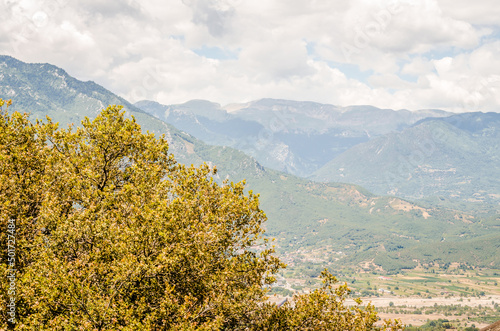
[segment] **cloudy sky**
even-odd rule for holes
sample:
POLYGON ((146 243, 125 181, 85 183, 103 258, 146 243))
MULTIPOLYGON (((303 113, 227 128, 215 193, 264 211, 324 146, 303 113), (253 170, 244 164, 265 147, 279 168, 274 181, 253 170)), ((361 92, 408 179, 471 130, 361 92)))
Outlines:
POLYGON ((439 108, 454 111, 500 111, 500 6, 497 0, 192 0, 133 0, 113 1, 91 0, 1 0, 0 53, 13 56, 27 62, 47 62, 63 68, 70 74, 81 80, 92 80, 133 102, 145 99, 155 100, 164 104, 181 103, 191 99, 206 99, 223 104, 248 101, 265 97, 315 101, 343 106, 364 104, 397 109, 439 108))

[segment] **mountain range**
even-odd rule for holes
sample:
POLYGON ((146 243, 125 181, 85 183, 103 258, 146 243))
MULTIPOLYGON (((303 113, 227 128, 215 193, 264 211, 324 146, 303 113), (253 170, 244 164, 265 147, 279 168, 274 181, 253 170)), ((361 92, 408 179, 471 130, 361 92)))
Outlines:
MULTIPOLYGON (((68 75, 64 70, 48 64, 28 64, 7 56, 0 56, 0 98, 13 100, 13 108, 9 109, 29 112, 33 118, 51 117, 63 127, 70 123, 78 125, 85 116, 92 118, 107 104, 122 104, 128 116, 134 116, 143 129, 158 134, 165 134, 171 151, 179 162, 196 165, 204 162, 217 165, 219 182, 226 178, 232 181, 246 179, 248 188, 261 194, 261 206, 268 216, 267 235, 278 238, 276 244, 280 254, 291 254, 299 247, 315 250, 327 248, 330 255, 341 252, 345 258, 338 263, 357 263, 378 258, 384 266, 383 256, 405 250, 423 248, 444 240, 465 245, 477 245, 484 236, 498 236, 498 210, 481 205, 472 211, 466 211, 434 205, 416 203, 393 196, 378 196, 355 184, 317 182, 267 167, 250 155, 231 147, 210 145, 186 131, 188 127, 205 128, 208 143, 214 133, 219 133, 220 144, 231 136, 236 145, 252 131, 259 140, 259 132, 270 133, 282 139, 288 134, 290 139, 297 132, 297 139, 308 134, 316 139, 337 130, 346 134, 337 136, 343 153, 338 152, 337 158, 352 150, 391 135, 397 135, 431 123, 460 130, 471 130, 470 139, 482 138, 491 139, 498 131, 489 125, 461 126, 450 120, 445 112, 431 110, 418 113, 379 110, 400 120, 384 120, 377 124, 367 120, 370 107, 348 107, 344 109, 313 103, 265 99, 247 104, 223 106, 199 100, 176 106, 165 106, 145 101, 134 105, 93 82, 82 82, 68 75), (161 120, 165 115, 167 120, 171 114, 179 121, 179 129, 161 120), (276 123, 276 111, 292 122, 276 123), (266 116, 266 110, 270 107, 276 109, 266 116), (439 119, 425 118, 425 112, 439 119), (355 143, 347 138, 360 137, 355 143), (360 139, 365 124, 365 138, 360 139), (331 109, 322 114, 321 107, 331 109), (344 123, 335 128, 335 121, 344 123), (293 117, 296 112, 303 115, 293 117)), ((475 262, 493 266, 500 265, 500 257, 485 257, 475 262)), ((299 153, 297 159, 304 160, 306 145, 301 148, 292 144, 299 153)), ((409 265, 414 258, 407 253, 399 266, 409 265)), ((328 160, 316 173, 332 164, 328 160)))
POLYGON ((415 111, 382 109, 369 106, 338 107, 319 103, 269 99, 262 99, 251 102, 224 106, 204 100, 194 100, 178 105, 162 105, 153 101, 141 101, 135 104, 140 109, 209 144, 233 147, 256 159, 262 165, 270 168, 317 181, 354 183, 362 186, 377 194, 390 195, 412 199, 426 199, 430 197, 443 197, 456 201, 483 202, 498 205, 500 201, 500 169, 497 165, 500 157, 500 113, 476 113, 455 114, 439 110, 419 110, 415 111))
POLYGON ((153 101, 141 101, 135 104, 139 108, 156 117, 210 144, 228 146, 238 149, 253 157, 264 166, 303 177, 308 177, 334 158, 357 144, 368 141, 374 137, 406 128, 418 121, 430 116, 437 117, 447 116, 451 114, 438 110, 421 110, 417 111, 381 109, 369 106, 339 107, 320 103, 270 99, 262 99, 256 101, 240 104, 231 104, 223 107, 219 104, 204 100, 194 100, 178 105, 162 105, 153 101))

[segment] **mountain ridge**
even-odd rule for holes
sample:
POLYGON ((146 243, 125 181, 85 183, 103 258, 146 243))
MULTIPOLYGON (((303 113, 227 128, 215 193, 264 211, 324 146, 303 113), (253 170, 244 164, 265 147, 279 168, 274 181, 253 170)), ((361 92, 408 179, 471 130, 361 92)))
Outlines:
POLYGON ((497 165, 500 160, 500 114, 492 113, 481 114, 473 113, 455 115, 448 118, 432 119, 425 119, 398 133, 389 134, 358 145, 335 158, 313 175, 311 179, 322 181, 347 181, 363 186, 378 194, 395 194, 402 197, 418 199, 434 196, 454 197, 461 200, 491 202, 496 204, 500 202, 500 170, 497 165), (473 132, 469 119, 482 119, 484 116, 496 118, 488 124, 475 125, 473 132), (463 130, 464 126, 471 129, 463 130))
POLYGON ((450 114, 440 110, 427 110, 417 111, 381 109, 370 106, 355 106, 343 107, 306 101, 297 101, 265 98, 240 104, 232 104, 225 106, 205 100, 192 100, 182 104, 164 105, 154 101, 140 101, 134 104, 147 112, 210 144, 233 147, 253 157, 266 167, 307 178, 337 155, 360 143, 368 141, 373 137, 407 127, 426 116, 446 116, 450 114))

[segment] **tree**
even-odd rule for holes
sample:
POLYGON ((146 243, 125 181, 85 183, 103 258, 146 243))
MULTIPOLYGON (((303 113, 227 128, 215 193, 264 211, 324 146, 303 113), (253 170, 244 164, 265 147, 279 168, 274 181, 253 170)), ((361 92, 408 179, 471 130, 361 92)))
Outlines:
MULTIPOLYGON (((0 112, 0 189, 2 229, 15 226, 15 265, 2 256, 0 273, 10 275, 15 268, 15 327, 22 330, 285 330, 276 325, 286 325, 286 329, 299 329, 306 324, 310 330, 322 330, 333 323, 349 330, 370 329, 377 318, 372 306, 347 308, 343 304, 348 287, 331 288, 334 278, 327 274, 325 287, 311 294, 296 297, 294 308, 289 303, 280 309, 266 302, 266 286, 274 282, 273 274, 285 265, 275 257, 269 242, 262 237, 265 214, 259 207, 258 195, 244 192, 244 182, 217 184, 212 177, 217 171, 205 165, 199 167, 179 165, 168 151, 167 140, 143 132, 133 117, 129 120, 119 106, 109 106, 92 121, 86 118, 80 128, 59 129, 53 121, 30 123, 27 114, 0 112), (258 244, 263 248, 259 253, 252 247, 258 244)), ((6 308, 12 298, 11 283, 1 282, 1 305, 6 308)), ((8 232, 1 231, 1 248, 4 253, 9 250, 8 232)), ((7 309, 2 309, 2 326, 14 326, 7 309)))

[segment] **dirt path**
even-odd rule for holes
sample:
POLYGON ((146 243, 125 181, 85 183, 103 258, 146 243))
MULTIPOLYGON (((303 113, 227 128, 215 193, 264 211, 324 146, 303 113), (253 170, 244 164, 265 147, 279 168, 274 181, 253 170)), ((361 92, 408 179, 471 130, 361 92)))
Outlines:
POLYGON ((382 320, 376 324, 378 325, 382 325, 384 319, 393 319, 391 320, 397 319, 401 320, 403 324, 408 325, 416 326, 420 326, 424 324, 429 320, 447 319, 452 320, 460 320, 464 325, 467 321, 469 326, 473 323, 478 328, 482 328, 490 325, 486 323, 472 322, 468 322, 467 317, 460 317, 458 316, 448 317, 442 314, 417 315, 415 314, 404 314, 382 313, 378 313, 378 315, 382 320))
MULTIPOLYGON (((500 304, 500 294, 478 298, 443 297, 436 297, 431 299, 416 297, 398 297, 394 296, 374 297, 360 298, 365 302, 371 302, 376 307, 389 307, 390 302, 393 302, 394 306, 403 306, 403 305, 420 308, 421 307, 427 307, 434 306, 434 304, 441 305, 458 305, 474 307, 478 306, 480 304, 483 306, 492 306, 492 301, 500 304)), ((354 300, 347 300, 348 305, 354 304, 354 300)))

